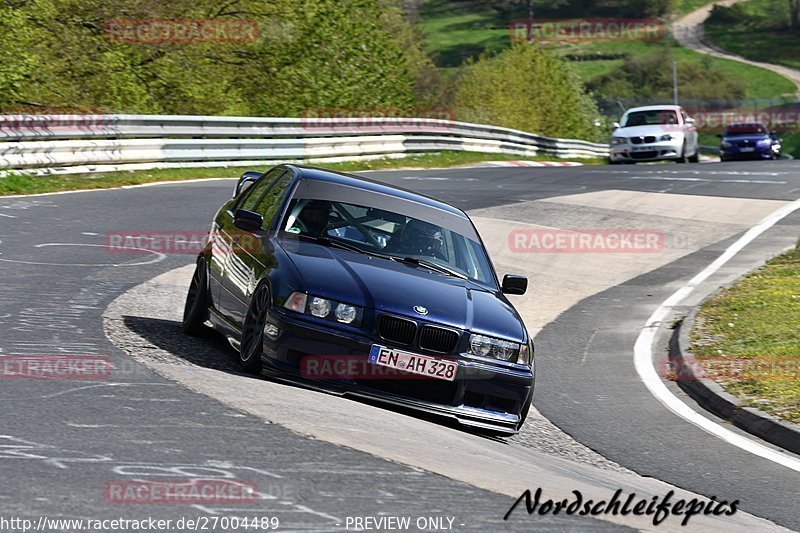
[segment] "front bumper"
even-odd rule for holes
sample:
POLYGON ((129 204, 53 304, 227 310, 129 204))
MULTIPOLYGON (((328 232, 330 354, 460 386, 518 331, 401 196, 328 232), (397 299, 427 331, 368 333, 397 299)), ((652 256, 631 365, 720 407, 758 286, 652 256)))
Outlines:
POLYGON ((672 141, 668 142, 667 141, 644 144, 623 144, 611 145, 609 158, 613 162, 637 162, 667 160, 678 160, 682 155, 682 142, 678 143, 672 141))
MULTIPOLYGON (((367 361, 372 344, 392 346, 390 342, 365 335, 362 331, 334 327, 296 316, 279 308, 272 308, 266 323, 279 329, 271 336, 264 334, 263 361, 265 370, 274 377, 299 382, 306 386, 340 395, 374 400, 450 418, 462 424, 510 434, 516 433, 521 427, 531 402, 534 386, 533 367, 529 368, 519 365, 502 366, 476 360, 465 354, 446 357, 456 361, 458 368, 455 381, 431 379, 398 371, 389 376, 376 371, 376 367, 367 361)), ((444 357, 440 354, 427 354, 423 351, 413 350, 425 355, 444 357)), ((394 346, 407 351, 408 347, 394 346)))
POLYGON ((760 159, 770 159, 780 154, 773 151, 772 147, 756 147, 754 151, 748 152, 744 152, 739 148, 733 147, 731 148, 720 148, 720 158, 724 160, 737 160, 760 159))

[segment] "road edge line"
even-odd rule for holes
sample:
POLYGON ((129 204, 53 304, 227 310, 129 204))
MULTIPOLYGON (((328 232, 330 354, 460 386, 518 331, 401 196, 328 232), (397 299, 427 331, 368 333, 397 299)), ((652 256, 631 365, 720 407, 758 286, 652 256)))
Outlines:
POLYGON ((658 331, 675 308, 691 294, 702 283, 734 257, 750 243, 782 219, 800 209, 800 198, 775 211, 749 230, 732 244, 715 260, 659 305, 646 322, 634 343, 634 365, 639 376, 652 395, 673 413, 709 433, 741 449, 796 471, 800 473, 800 460, 766 446, 732 431, 713 421, 694 410, 671 392, 662 381, 653 363, 653 345, 658 331))

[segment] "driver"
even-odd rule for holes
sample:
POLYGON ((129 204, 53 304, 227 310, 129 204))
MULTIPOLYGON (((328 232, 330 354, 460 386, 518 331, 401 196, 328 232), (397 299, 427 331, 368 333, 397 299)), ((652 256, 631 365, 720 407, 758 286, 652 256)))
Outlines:
POLYGON ((443 232, 441 228, 433 224, 414 219, 410 219, 407 223, 399 235, 392 238, 384 250, 385 252, 402 254, 413 256, 426 256, 446 260, 441 251, 443 244, 443 232))
POLYGON ((328 201, 316 200, 310 200, 303 208, 297 219, 305 228, 305 234, 313 236, 323 236, 325 230, 328 225, 330 216, 331 206, 328 201))

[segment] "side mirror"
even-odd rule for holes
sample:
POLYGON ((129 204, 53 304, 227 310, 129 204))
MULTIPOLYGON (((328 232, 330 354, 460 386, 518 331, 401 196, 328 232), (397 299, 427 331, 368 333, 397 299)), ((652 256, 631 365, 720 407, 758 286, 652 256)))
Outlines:
POLYGON ((502 284, 502 293, 514 295, 523 295, 527 290, 528 281, 527 277, 518 275, 508 274, 504 276, 502 284))
POLYGON ((247 171, 242 175, 237 183, 233 194, 233 198, 235 198, 245 191, 264 174, 256 171, 247 171))
POLYGON ((721 134, 716 134, 716 138, 717 137, 721 139, 723 138, 723 135, 720 133, 721 134))
POLYGON ((688 125, 694 126, 696 123, 695 119, 690 117, 688 117, 685 119, 685 123, 688 125))
POLYGON ((262 228, 263 222, 263 216, 257 213, 241 209, 237 209, 235 213, 233 222, 234 226, 240 229, 253 232, 258 231, 262 228))
POLYGON ((612 129, 615 130, 620 128, 620 123, 618 122, 613 122, 612 125, 612 129))

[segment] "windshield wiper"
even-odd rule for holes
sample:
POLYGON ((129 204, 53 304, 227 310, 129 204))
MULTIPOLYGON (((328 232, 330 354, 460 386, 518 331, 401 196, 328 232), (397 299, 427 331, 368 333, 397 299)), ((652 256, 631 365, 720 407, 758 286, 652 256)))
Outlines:
POLYGON ((449 268, 426 260, 410 257, 391 256, 391 258, 397 261, 423 267, 436 272, 444 274, 449 276, 467 280, 467 276, 449 268))
POLYGON ((296 236, 302 240, 306 240, 327 246, 330 246, 366 255, 374 256, 389 259, 390 257, 386 255, 364 249, 359 247, 339 240, 324 236, 316 236, 300 234, 296 236))

